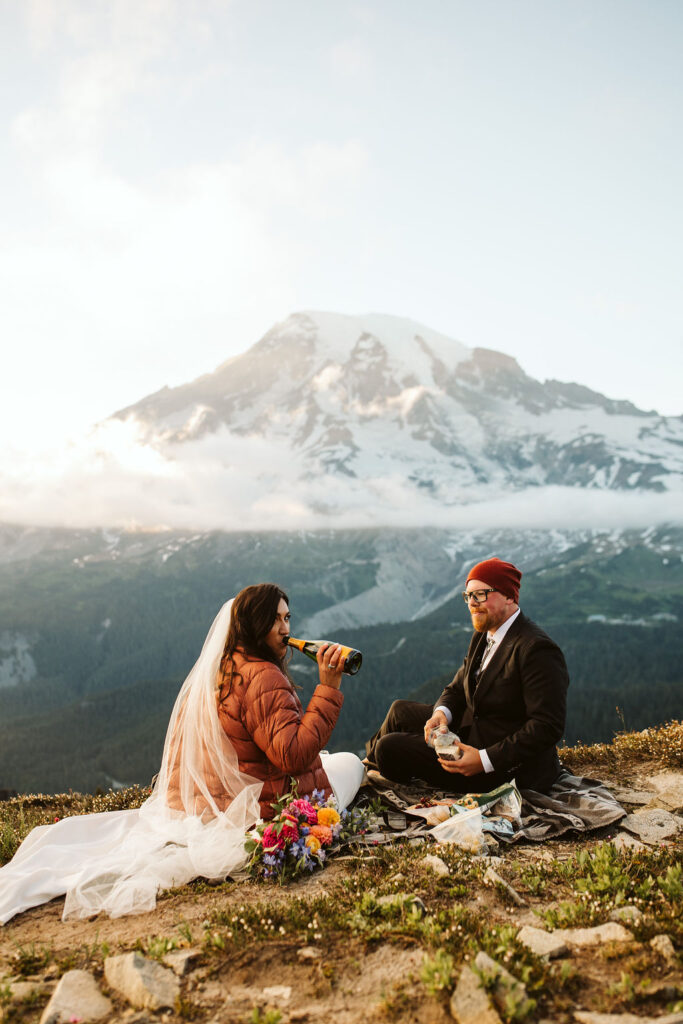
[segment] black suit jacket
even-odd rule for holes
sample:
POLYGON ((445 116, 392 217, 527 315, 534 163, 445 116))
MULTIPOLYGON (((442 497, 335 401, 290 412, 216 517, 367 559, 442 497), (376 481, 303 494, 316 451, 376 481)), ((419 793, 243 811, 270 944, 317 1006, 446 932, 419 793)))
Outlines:
POLYGON ((464 662, 435 705, 448 707, 453 717, 452 727, 463 741, 479 749, 485 748, 498 777, 514 778, 520 787, 546 791, 556 779, 561 768, 555 745, 565 732, 566 696, 569 680, 565 659, 559 647, 533 622, 520 612, 480 676, 475 688, 475 670, 481 660, 486 643, 486 634, 474 633, 464 662))

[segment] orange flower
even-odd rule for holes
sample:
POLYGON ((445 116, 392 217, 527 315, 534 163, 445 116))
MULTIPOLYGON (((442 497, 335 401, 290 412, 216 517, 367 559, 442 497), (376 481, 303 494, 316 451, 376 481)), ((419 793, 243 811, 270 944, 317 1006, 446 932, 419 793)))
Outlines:
POLYGON ((340 816, 336 810, 330 807, 323 807, 318 810, 317 815, 319 825, 327 826, 331 826, 338 823, 340 820, 340 816))
POLYGON ((326 825, 317 824, 310 827, 310 835, 316 837, 323 846, 328 845, 332 842, 333 835, 331 828, 326 825))
POLYGON ((320 850, 321 846, 321 841, 314 835, 310 834, 306 837, 305 844, 312 853, 316 853, 320 850))

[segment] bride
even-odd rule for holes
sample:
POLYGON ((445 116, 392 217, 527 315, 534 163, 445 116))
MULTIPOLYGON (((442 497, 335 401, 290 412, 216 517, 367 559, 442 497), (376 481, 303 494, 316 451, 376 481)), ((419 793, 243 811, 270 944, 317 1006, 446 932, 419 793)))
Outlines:
POLYGON ((328 754, 323 750, 337 721, 343 700, 340 690, 343 662, 338 645, 323 645, 318 654, 319 681, 305 713, 285 669, 290 614, 288 596, 272 583, 247 587, 221 608, 208 634, 199 657, 180 690, 168 726, 159 776, 152 794, 140 808, 71 817, 32 830, 9 863, 0 869, 0 925, 27 909, 66 893, 63 919, 84 918, 104 911, 113 917, 153 910, 158 889, 182 885, 199 875, 215 881, 240 872, 246 867, 245 833, 261 817, 273 816, 271 803, 295 785, 302 796, 316 789, 335 795, 340 811, 353 799, 363 778, 363 763, 351 753, 328 754))

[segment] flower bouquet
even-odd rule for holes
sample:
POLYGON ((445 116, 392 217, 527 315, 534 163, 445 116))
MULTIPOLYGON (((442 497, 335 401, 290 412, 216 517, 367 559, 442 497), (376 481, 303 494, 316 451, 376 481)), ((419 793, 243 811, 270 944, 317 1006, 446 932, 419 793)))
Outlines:
POLYGON ((248 869, 255 877, 285 879, 324 866, 327 855, 355 835, 364 834, 370 811, 359 809, 337 811, 335 797, 326 799, 323 792, 315 790, 311 796, 301 798, 290 792, 272 804, 275 814, 271 821, 258 823, 247 835, 246 848, 250 856, 248 869))

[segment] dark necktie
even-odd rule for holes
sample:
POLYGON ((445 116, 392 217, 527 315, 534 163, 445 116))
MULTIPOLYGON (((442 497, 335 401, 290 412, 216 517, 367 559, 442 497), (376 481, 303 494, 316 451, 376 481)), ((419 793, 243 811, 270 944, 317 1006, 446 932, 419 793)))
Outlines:
POLYGON ((484 663, 489 655, 496 641, 492 637, 488 636, 482 656, 478 666, 474 672, 474 684, 472 689, 473 693, 477 686, 484 663))

